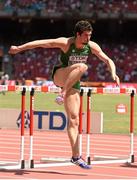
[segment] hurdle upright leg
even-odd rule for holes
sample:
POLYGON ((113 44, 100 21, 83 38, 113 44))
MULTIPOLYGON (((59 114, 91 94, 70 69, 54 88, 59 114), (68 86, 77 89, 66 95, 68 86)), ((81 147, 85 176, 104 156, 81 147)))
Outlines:
POLYGON ((90 152, 90 129, 91 115, 91 89, 89 89, 87 95, 87 162, 90 166, 91 163, 90 152))
POLYGON ((25 115, 25 100, 26 88, 23 88, 22 95, 21 110, 21 146, 20 150, 21 152, 20 151, 21 159, 21 169, 24 169, 25 167, 24 151, 24 129, 25 115))
POLYGON ((85 90, 81 89, 80 94, 80 105, 79 118, 79 155, 82 156, 82 139, 83 125, 83 95, 84 91, 85 90))
POLYGON ((135 162, 134 161, 134 93, 135 95, 134 91, 133 89, 130 95, 130 153, 131 163, 135 162))
POLYGON ((34 168, 33 152, 33 133, 34 119, 34 88, 32 88, 30 94, 30 157, 29 161, 30 165, 30 168, 34 168))

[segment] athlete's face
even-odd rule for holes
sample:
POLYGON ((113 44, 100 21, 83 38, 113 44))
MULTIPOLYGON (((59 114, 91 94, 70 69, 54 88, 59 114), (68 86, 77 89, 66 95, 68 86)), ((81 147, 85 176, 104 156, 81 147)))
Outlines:
POLYGON ((79 36, 78 36, 81 43, 85 45, 86 44, 90 41, 91 36, 92 32, 90 31, 85 31, 80 35, 79 33, 79 36))

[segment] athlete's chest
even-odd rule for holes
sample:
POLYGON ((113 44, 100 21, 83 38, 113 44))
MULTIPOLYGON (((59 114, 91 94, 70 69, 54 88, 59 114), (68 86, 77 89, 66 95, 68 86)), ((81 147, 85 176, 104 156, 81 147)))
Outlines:
POLYGON ((86 47, 82 49, 71 48, 70 52, 69 53, 69 60, 68 58, 69 65, 77 63, 87 63, 88 55, 89 57, 90 52, 89 48, 86 47))

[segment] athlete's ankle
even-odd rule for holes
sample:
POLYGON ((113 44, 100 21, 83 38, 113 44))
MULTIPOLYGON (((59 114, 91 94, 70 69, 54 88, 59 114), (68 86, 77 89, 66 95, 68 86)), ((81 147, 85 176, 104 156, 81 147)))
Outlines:
POLYGON ((80 156, 72 156, 72 158, 75 162, 76 161, 82 157, 80 156))
POLYGON ((87 162, 81 157, 72 157, 71 162, 75 164, 84 169, 91 169, 91 166, 87 164, 87 162))

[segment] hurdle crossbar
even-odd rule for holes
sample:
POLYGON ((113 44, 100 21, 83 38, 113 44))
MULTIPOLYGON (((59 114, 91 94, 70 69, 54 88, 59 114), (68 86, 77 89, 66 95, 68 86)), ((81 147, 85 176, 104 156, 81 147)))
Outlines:
MULTIPOLYGON (((24 89, 25 87, 26 91, 31 91, 33 87, 35 91, 36 92, 50 92, 57 93, 61 91, 61 88, 54 86, 56 87, 48 86, 39 86, 35 85, 33 86, 29 86, 13 85, 0 85, 0 91, 6 91, 15 92, 19 92, 23 91, 23 87, 24 89)), ((80 89, 84 89, 84 92, 88 92, 89 89, 91 89, 91 92, 95 94, 129 94, 134 90, 135 95, 136 93, 136 88, 130 87, 126 88, 112 87, 107 87, 103 88, 97 87, 83 87, 80 89)))

